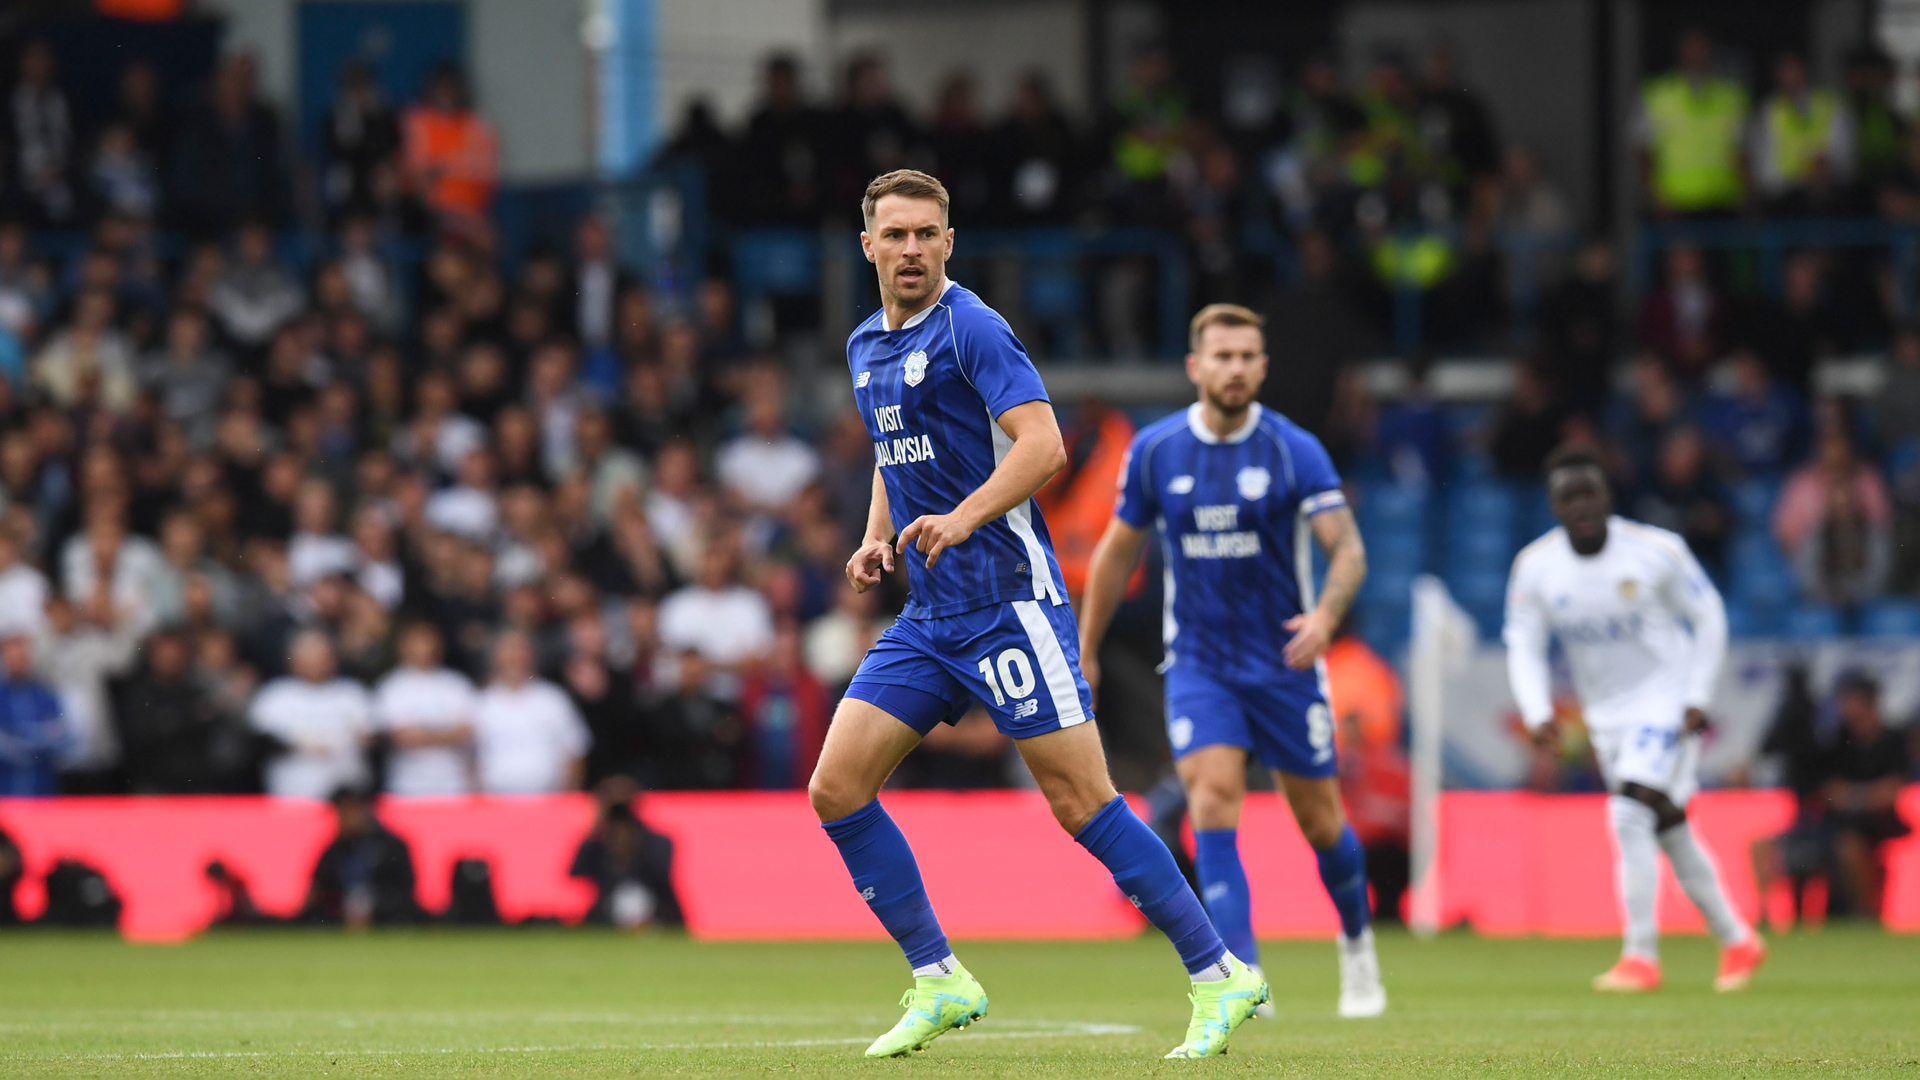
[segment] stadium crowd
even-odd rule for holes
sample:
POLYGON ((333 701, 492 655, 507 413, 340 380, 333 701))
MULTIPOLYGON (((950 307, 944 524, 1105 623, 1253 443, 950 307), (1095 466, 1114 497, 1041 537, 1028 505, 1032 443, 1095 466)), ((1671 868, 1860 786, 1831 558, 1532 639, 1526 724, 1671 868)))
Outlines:
MULTIPOLYGON (((315 216, 294 204, 288 144, 244 54, 225 61, 193 103, 165 108, 150 67, 128 65, 116 115, 77 131, 46 47, 28 45, 10 93, 0 231, 0 794, 265 792, 316 797, 369 784, 397 794, 562 791, 626 776, 649 788, 801 787, 840 689, 902 596, 842 588, 842 566, 865 522, 873 454, 858 416, 821 411, 769 341, 748 339, 727 278, 707 277, 684 308, 628 274, 600 217, 509 265, 487 211, 498 183, 497 139, 452 69, 435 71, 416 105, 390 106, 365 70, 349 70, 324 128, 318 257, 303 265, 284 231, 315 216), (396 236, 425 245, 416 272, 386 256, 396 236), (87 240, 66 253, 47 239, 78 230, 87 240)), ((664 153, 705 163, 712 211, 726 226, 813 225, 850 218, 867 177, 907 163, 942 174, 970 226, 1149 224, 1185 235, 1202 294, 1257 300, 1285 343, 1276 403, 1325 438, 1360 487, 1439 489, 1465 476, 1527 479, 1553 445, 1586 439, 1607 451, 1633 515, 1681 530, 1709 565, 1724 571, 1741 530, 1740 483, 1783 484, 1771 523, 1807 598, 1851 605, 1916 585, 1897 536, 1920 532, 1920 343, 1878 283, 1879 265, 1812 250, 1792 256, 1779 303, 1730 293, 1724 261, 1676 246, 1635 321, 1616 319, 1618 259, 1598 240, 1551 268, 1536 340, 1509 401, 1479 412, 1435 401, 1417 357, 1410 392, 1379 403, 1352 363, 1379 354, 1385 287, 1412 274, 1471 335, 1500 322, 1496 231, 1567 235, 1572 212, 1525 146, 1504 145, 1444 49, 1419 69, 1387 56, 1352 90, 1325 59, 1304 66, 1298 86, 1229 98, 1217 117, 1198 113, 1162 53, 1148 51, 1102 127, 1069 122, 1038 76, 1022 83, 1008 118, 989 126, 968 78, 955 76, 926 123, 895 100, 878 59, 854 61, 834 108, 809 103, 791 60, 768 63, 765 98, 743 133, 724 132, 698 107, 664 153), (1889 384, 1870 409, 1812 396, 1815 359, 1892 336, 1889 384), (1293 238, 1299 273, 1264 283, 1238 239, 1262 213, 1293 238), (1631 380, 1614 389, 1614 358, 1631 354, 1631 380)), ((1780 151, 1776 99, 1731 128, 1738 199, 1688 205, 1661 194, 1663 142, 1658 94, 1643 125, 1653 203, 1663 213, 1740 213, 1753 189, 1769 214, 1863 198, 1894 217, 1912 213, 1920 144, 1885 105, 1885 65, 1864 57, 1843 97, 1781 79, 1782 102, 1813 101, 1830 134, 1804 162, 1780 151)), ((1074 468, 1045 498, 1070 576, 1103 522, 1130 419, 1112 408, 1063 408, 1074 468)), ((1005 783, 1006 745, 981 716, 937 732, 905 772, 912 783, 1005 783)), ((1398 748, 1397 715, 1372 742, 1398 748)))

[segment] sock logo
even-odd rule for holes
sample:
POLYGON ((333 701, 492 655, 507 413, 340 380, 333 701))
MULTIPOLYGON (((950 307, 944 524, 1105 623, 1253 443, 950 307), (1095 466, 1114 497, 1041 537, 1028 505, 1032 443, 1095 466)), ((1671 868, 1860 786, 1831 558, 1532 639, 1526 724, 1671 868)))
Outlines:
POLYGON ((945 976, 951 976, 953 973, 951 966, 947 964, 945 959, 937 963, 944 977, 945 976))
POLYGON ((875 896, 875 889, 870 886, 861 891, 860 895, 863 901, 871 902, 875 896))
POLYGON ((1224 978, 1230 977, 1233 970, 1224 957, 1216 961, 1216 965, 1223 979, 1224 978))
POLYGON ((1130 895, 1127 897, 1136 909, 1140 909, 1142 905, 1138 895, 1130 895))

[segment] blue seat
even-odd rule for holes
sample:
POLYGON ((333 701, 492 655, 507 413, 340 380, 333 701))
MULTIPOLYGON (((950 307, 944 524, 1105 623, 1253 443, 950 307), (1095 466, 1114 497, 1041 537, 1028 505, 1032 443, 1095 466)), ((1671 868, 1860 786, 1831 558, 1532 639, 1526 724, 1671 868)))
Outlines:
POLYGON ((1450 576, 1447 583, 1455 599, 1466 612, 1473 617, 1483 637, 1497 640, 1503 623, 1507 579, 1505 573, 1498 571, 1481 571, 1450 576))
POLYGON ((1860 614, 1860 630, 1863 635, 1881 637, 1920 637, 1920 603, 1911 600, 1890 598, 1874 602, 1865 607, 1860 614))
POLYGON ((1358 632, 1369 645, 1383 655, 1390 656, 1409 641, 1411 630, 1411 601, 1397 602, 1385 597, 1361 598, 1355 606, 1355 622, 1358 632))
POLYGON ((1807 604, 1795 607, 1787 615, 1784 626, 1785 636, 1792 640, 1803 642, 1814 642, 1827 640, 1843 635, 1843 621, 1839 611, 1831 606, 1807 604))
POLYGON ((1786 559, 1771 535, 1763 531, 1743 531, 1736 535, 1732 543, 1728 561, 1733 578, 1737 580, 1744 575, 1754 573, 1791 573, 1786 559))
POLYGON ((819 290, 821 251, 819 235, 809 230, 789 229, 772 229, 740 233, 731 246, 737 291, 743 296, 783 295, 807 295, 819 290))
POLYGON ((1732 594, 1745 602, 1758 606, 1783 607, 1791 603, 1797 590, 1793 577, 1782 568, 1770 567, 1759 567, 1746 569, 1736 568, 1731 578, 1732 594))
POLYGON ((1730 637, 1737 639, 1771 637, 1778 633, 1780 622, 1780 609, 1770 605, 1753 605, 1738 599, 1728 600, 1726 608, 1730 637))
POLYGON ((1746 480, 1734 485, 1730 493, 1733 506, 1743 526, 1764 528, 1770 517, 1777 492, 1777 484, 1763 480, 1746 480))
POLYGON ((1424 535, 1419 531, 1396 527, 1386 527, 1367 531, 1364 540, 1370 572, 1416 572, 1421 569, 1424 561, 1424 535))
POLYGON ((1360 597, 1371 602, 1411 604, 1411 589, 1415 574, 1411 571, 1384 569, 1370 572, 1362 585, 1360 597))
POLYGON ((1508 531, 1489 528, 1468 529, 1456 528, 1448 532, 1448 558, 1450 567, 1478 572, 1487 570, 1504 571, 1509 567, 1514 553, 1512 540, 1508 531))
POLYGON ((1424 528, 1427 499, 1425 493, 1391 484, 1379 484, 1366 489, 1359 498, 1356 510, 1364 529, 1368 531, 1391 528, 1418 530, 1424 528))
POLYGON ((1510 529, 1515 514, 1516 500, 1513 492, 1505 486, 1497 483, 1475 483, 1460 486, 1450 498, 1450 521, 1455 523, 1470 522, 1482 527, 1492 528, 1496 526, 1510 529))

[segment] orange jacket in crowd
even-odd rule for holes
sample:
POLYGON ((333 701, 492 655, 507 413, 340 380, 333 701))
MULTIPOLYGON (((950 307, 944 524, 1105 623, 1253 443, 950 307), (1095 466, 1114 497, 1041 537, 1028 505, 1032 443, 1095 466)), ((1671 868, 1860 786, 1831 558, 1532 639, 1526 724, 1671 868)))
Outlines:
POLYGON ((1349 635, 1334 642, 1325 654, 1329 693, 1336 720, 1335 730, 1340 764, 1340 787, 1347 814, 1363 844, 1406 844, 1410 826, 1410 766, 1401 744, 1404 692, 1394 668, 1357 637, 1349 635))
MULTIPOLYGON (((1126 454, 1136 429, 1121 410, 1092 403, 1062 424, 1069 464, 1034 496, 1045 518, 1069 596, 1076 601, 1083 592, 1092 552, 1112 517, 1126 454)), ((1137 596, 1145 581, 1144 565, 1135 568, 1126 588, 1128 597, 1137 596)))
POLYGON ((438 214, 464 218, 484 217, 499 180, 499 144, 493 129, 479 114, 470 110, 452 111, 422 105, 409 109, 404 116, 403 137, 406 169, 414 188, 427 206, 438 214))

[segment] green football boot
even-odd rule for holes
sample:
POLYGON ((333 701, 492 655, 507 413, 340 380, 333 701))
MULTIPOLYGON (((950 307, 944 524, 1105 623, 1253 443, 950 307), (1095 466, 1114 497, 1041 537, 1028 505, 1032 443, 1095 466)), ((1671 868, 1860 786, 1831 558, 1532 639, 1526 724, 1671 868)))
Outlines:
POLYGON ((987 1015, 989 1002, 983 987, 966 969, 956 964, 955 973, 947 976, 917 978, 915 988, 904 995, 900 1004, 908 1010, 894 1027, 874 1041, 864 1054, 869 1057, 898 1057, 922 1050, 940 1035, 982 1019, 987 1015))
POLYGON ((1198 1058, 1221 1055, 1226 1052, 1228 1039, 1241 1024, 1254 1015, 1257 1007, 1270 999, 1269 988, 1260 973, 1235 958, 1232 962, 1232 974, 1225 980, 1194 983, 1190 999, 1194 1007, 1185 1042, 1166 1055, 1167 1059, 1198 1058))

